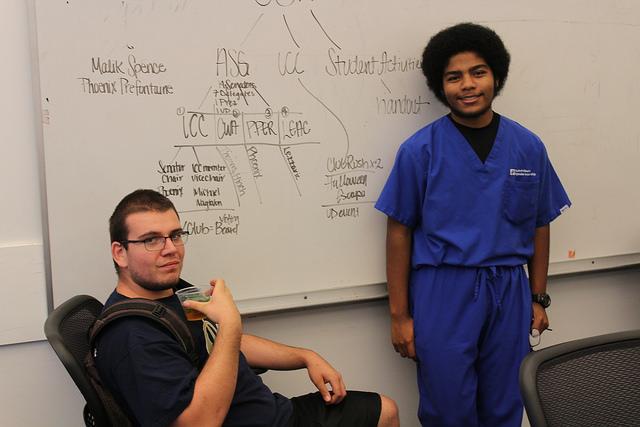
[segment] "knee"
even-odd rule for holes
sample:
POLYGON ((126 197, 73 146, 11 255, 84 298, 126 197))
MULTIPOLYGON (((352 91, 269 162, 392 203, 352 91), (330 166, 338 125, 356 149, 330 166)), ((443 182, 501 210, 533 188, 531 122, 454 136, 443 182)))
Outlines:
POLYGON ((381 401, 381 411, 378 423, 378 427, 399 427, 400 423, 399 420, 399 411, 396 402, 392 399, 384 395, 380 395, 381 401))

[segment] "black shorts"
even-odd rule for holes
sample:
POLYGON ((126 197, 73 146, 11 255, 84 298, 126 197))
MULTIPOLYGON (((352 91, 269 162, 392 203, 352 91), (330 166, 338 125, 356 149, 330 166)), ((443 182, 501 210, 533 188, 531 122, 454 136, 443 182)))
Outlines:
POLYGON ((376 427, 381 413, 381 398, 377 393, 354 391, 348 391, 343 401, 335 405, 328 405, 323 401, 319 392, 291 398, 293 406, 293 413, 288 427, 376 427))

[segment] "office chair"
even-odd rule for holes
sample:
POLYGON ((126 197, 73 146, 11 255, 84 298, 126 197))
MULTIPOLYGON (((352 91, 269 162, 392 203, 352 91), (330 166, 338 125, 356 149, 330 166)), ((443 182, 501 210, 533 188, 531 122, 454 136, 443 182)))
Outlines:
POLYGON ((520 388, 529 421, 532 427, 605 427, 640 426, 640 329, 592 337, 559 344, 530 353, 523 361, 520 368, 520 388))
POLYGON ((118 427, 131 425, 130 421, 124 416, 119 408, 111 408, 115 403, 110 396, 101 396, 93 385, 84 364, 85 357, 90 353, 88 330, 103 309, 103 304, 91 296, 79 295, 68 300, 52 311, 46 320, 44 328, 46 338, 81 392, 86 402, 83 412, 84 423, 88 427, 118 427), (108 414, 121 414, 111 419, 108 414))
MULTIPOLYGON (((84 422, 87 427, 126 427, 132 425, 126 414, 117 404, 108 391, 94 387, 84 362, 91 349, 89 345, 89 330, 98 316, 102 312, 103 304, 89 295, 78 295, 68 300, 52 311, 46 320, 44 328, 46 337, 78 388, 81 392, 86 402, 83 411, 84 422)), ((256 374, 265 373, 267 369, 253 368, 256 374)), ((215 329, 211 340, 215 340, 215 329)))

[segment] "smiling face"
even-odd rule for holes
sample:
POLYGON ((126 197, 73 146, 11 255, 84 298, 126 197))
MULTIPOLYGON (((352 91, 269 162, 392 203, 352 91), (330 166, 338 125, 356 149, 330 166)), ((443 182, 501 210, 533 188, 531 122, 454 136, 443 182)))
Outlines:
POLYGON ((451 57, 443 73, 443 88, 444 94, 451 111, 453 119, 460 124, 470 127, 484 127, 490 123, 493 116, 491 108, 495 93, 495 82, 493 74, 485 60, 474 52, 462 52, 451 57))
MULTIPOLYGON (((127 247, 118 242, 112 242, 112 255, 120 270, 118 287, 119 291, 127 296, 135 296, 155 299, 170 295, 180 276, 185 251, 183 246, 175 246, 170 239, 165 239, 165 247, 159 251, 148 251, 143 243, 128 243, 127 247)), ((143 240, 150 237, 159 236, 167 236, 182 230, 177 214, 172 209, 165 211, 147 211, 130 214, 125 221, 128 231, 127 240, 143 240)))

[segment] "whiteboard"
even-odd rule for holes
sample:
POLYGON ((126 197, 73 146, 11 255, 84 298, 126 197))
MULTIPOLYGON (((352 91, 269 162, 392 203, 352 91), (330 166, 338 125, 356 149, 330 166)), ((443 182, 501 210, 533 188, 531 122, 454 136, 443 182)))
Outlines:
POLYGON ((76 294, 86 293, 105 298, 116 282, 109 251, 107 219, 118 201, 135 188, 155 188, 173 199, 186 230, 191 231, 183 277, 198 284, 217 276, 227 278, 236 299, 246 306, 284 308, 315 300, 365 299, 384 295, 385 217, 373 208, 400 143, 422 126, 447 112, 428 91, 419 67, 422 49, 431 35, 449 25, 468 19, 491 26, 501 35, 512 55, 511 75, 494 109, 540 134, 574 205, 552 226, 552 263, 586 270, 597 259, 640 261, 639 195, 637 173, 640 156, 640 80, 634 77, 640 64, 640 3, 633 1, 481 1, 473 8, 460 1, 406 0, 394 3, 358 0, 123 0, 63 1, 35 0, 49 238, 54 306, 76 294))

